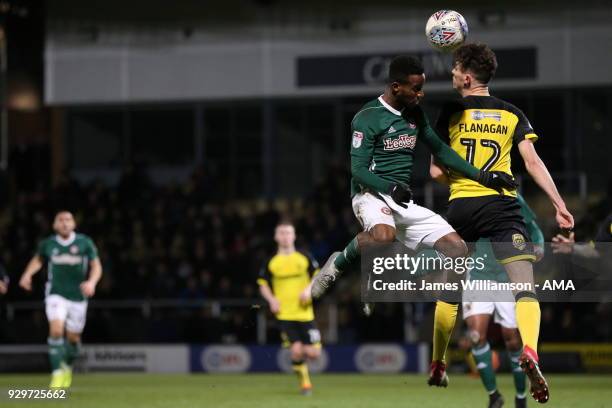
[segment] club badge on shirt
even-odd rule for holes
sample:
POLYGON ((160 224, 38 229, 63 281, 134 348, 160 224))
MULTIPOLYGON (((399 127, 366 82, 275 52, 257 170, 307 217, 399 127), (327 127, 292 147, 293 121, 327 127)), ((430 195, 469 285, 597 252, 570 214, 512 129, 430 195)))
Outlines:
POLYGON ((517 249, 521 251, 525 249, 526 247, 526 242, 525 238, 522 234, 518 233, 512 235, 513 246, 517 249))

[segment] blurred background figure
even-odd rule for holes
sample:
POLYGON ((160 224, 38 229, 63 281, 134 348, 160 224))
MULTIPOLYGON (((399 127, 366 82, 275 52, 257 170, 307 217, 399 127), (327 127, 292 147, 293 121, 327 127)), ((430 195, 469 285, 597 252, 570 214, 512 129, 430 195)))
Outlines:
POLYGON ((95 294, 96 286, 102 276, 102 268, 96 246, 88 236, 75 232, 76 225, 72 212, 60 211, 55 216, 53 227, 56 234, 40 242, 35 254, 26 267, 19 281, 19 286, 26 291, 32 291, 32 277, 46 265, 48 276, 45 291, 45 306, 49 327, 48 345, 51 368, 51 380, 49 389, 70 388, 72 381, 72 366, 79 353, 82 333, 86 322, 87 300, 95 294))
POLYGON ((274 239, 278 246, 277 253, 264 263, 257 280, 262 297, 267 301, 270 311, 277 319, 283 343, 290 351, 292 368, 298 377, 302 394, 309 395, 313 392, 307 362, 320 358, 321 342, 321 335, 316 325, 310 289, 310 282, 313 276, 320 271, 317 261, 295 249, 296 234, 294 225, 289 221, 281 221, 275 228, 274 239))

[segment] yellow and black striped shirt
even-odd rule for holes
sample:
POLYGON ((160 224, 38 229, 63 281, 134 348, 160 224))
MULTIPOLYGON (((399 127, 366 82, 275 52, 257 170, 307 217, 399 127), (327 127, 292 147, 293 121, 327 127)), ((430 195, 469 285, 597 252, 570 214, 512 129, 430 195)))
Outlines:
MULTIPOLYGON (((502 171, 511 175, 511 150, 513 145, 517 145, 524 140, 536 141, 538 139, 524 113, 514 105, 492 96, 469 96, 457 101, 450 102, 443 106, 436 125, 436 129, 440 137, 448 143, 450 147, 474 166, 485 171, 502 171)), ((490 189, 455 172, 450 172, 450 200, 457 198, 486 196, 499 194, 496 190, 490 189)), ((516 191, 503 190, 504 195, 516 197, 516 191)))
POLYGON ((319 267, 317 261, 311 257, 299 251, 296 251, 290 254, 282 254, 278 253, 266 261, 260 272, 257 282, 260 285, 268 285, 280 303, 280 311, 276 316, 278 320, 300 321, 304 322, 314 320, 314 314, 312 303, 305 305, 301 304, 299 298, 300 294, 309 284, 311 279, 318 271, 319 267))

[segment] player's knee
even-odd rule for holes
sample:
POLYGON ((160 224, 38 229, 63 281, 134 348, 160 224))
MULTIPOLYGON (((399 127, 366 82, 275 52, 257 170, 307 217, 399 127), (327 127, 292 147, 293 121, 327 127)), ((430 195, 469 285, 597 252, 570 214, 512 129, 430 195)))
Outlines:
POLYGON ((67 340, 71 343, 77 344, 81 342, 81 338, 80 334, 75 333, 67 332, 66 335, 67 340))
POLYGON ((469 336, 470 341, 473 347, 479 348, 485 345, 486 341, 486 337, 481 335, 479 331, 477 330, 470 330, 468 334, 469 336))
POLYGON ((434 248, 443 254, 448 257, 454 258, 465 257, 468 255, 468 248, 466 244, 456 233, 452 233, 439 239, 434 245, 434 248))
POLYGON ((54 338, 63 338, 64 336, 63 328, 60 327, 50 326, 49 333, 49 337, 54 338))
POLYGON ((298 361, 303 360, 304 356, 302 344, 300 343, 293 343, 291 346, 290 350, 291 358, 293 361, 298 361))
POLYGON ((466 244, 462 239, 457 241, 453 241, 448 243, 446 247, 446 251, 445 255, 454 258, 464 257, 468 255, 468 249, 466 244))
POLYGON ((306 355, 308 359, 317 359, 320 357, 321 353, 321 352, 320 348, 316 347, 308 347, 306 351, 306 355))
POLYGON ((55 339, 62 339, 63 337, 63 333, 60 332, 62 331, 53 330, 49 332, 49 337, 55 339))
POLYGON ((375 242, 373 237, 371 236, 369 232, 361 232, 357 234, 358 245, 360 249, 364 248, 366 246, 371 244, 375 242))
POLYGON ((395 238, 395 229, 389 225, 377 225, 371 229, 369 233, 375 242, 384 243, 393 242, 395 238))

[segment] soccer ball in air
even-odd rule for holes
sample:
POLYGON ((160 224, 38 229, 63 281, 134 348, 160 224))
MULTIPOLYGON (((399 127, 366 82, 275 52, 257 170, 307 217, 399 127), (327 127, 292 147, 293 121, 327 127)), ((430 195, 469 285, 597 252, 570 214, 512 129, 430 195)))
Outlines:
POLYGON ((466 21, 462 15, 455 11, 451 10, 440 10, 433 14, 428 20, 426 26, 426 36, 428 41, 432 47, 440 51, 450 52, 462 45, 467 38, 468 28, 466 21))

